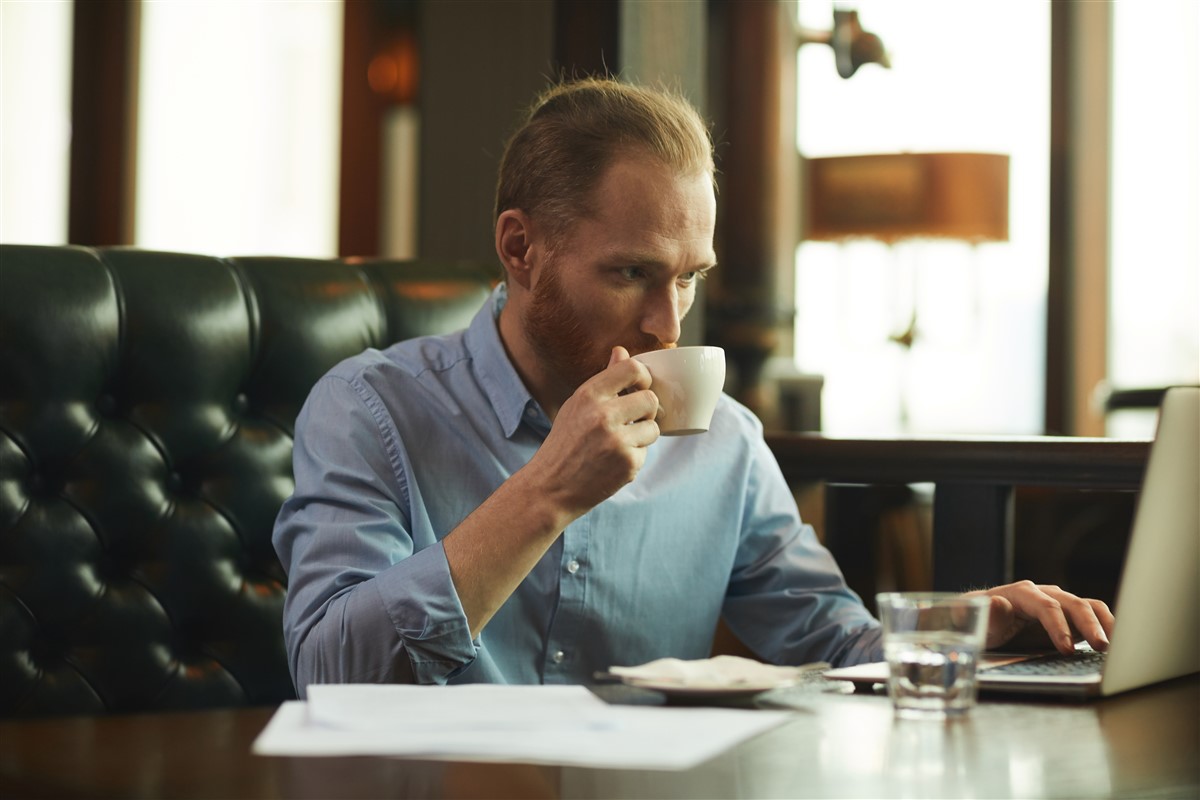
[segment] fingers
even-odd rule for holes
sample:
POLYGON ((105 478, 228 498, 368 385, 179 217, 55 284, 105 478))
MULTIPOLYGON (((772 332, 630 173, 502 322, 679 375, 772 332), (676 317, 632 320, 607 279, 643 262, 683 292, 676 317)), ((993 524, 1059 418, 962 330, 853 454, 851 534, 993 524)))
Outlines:
POLYGON ((1088 600, 1102 628, 1106 639, 1111 637, 1115 626, 1115 617, 1105 602, 1097 600, 1088 600))
POLYGON ((1021 585, 1014 584, 966 593, 967 596, 990 596, 991 600, 986 645, 990 650, 1005 645, 1021 650, 1028 649, 1035 650, 1042 649, 1051 644, 1050 633, 1033 614, 1028 606, 1020 610, 1007 595, 1019 590, 1021 585))
MULTIPOLYGON (((611 403, 610 412, 613 416, 612 421, 619 425, 632 426, 637 423, 655 420, 659 409, 658 397, 648 389, 652 381, 649 370, 640 362, 631 358, 624 347, 616 346, 612 350, 608 367, 585 384, 582 388, 598 401, 611 403)), ((624 432, 627 443, 642 447, 647 446, 657 440, 659 433, 657 425, 643 425, 624 432)))
POLYGON ((1106 604, 1101 601, 1078 597, 1055 586, 1039 586, 1038 589, 1048 596, 1058 601, 1059 607, 1058 615, 1062 620, 1055 619, 1056 624, 1066 625, 1068 630, 1067 646, 1065 650, 1060 643, 1062 634, 1053 638, 1060 651, 1069 652, 1074 649, 1074 642, 1081 637, 1096 650, 1103 651, 1107 649, 1113 621, 1113 617, 1106 604))
POLYGON ((584 384, 583 388, 600 396, 609 396, 641 390, 649 389, 651 382, 650 372, 641 362, 631 358, 624 347, 618 346, 613 348, 608 366, 584 384))
POLYGON ((1036 609, 1034 615, 1046 631, 1056 649, 1063 653, 1070 653, 1074 651, 1074 638, 1064 610, 1060 602, 1049 595, 1038 589, 1038 593, 1027 601, 1036 609))
POLYGON ((654 420, 658 409, 658 398, 649 388, 651 381, 649 370, 640 362, 631 358, 624 347, 617 346, 612 349, 608 366, 581 386, 564 405, 555 421, 555 428, 562 429, 576 428, 579 435, 585 435, 584 430, 608 430, 622 444, 644 447, 659 438, 657 425, 634 425, 654 420))
POLYGON ((1002 596, 992 596, 989 614, 987 644, 989 648, 997 646, 1010 640, 1020 626, 1014 627, 1015 614, 1011 603, 1002 596))
POLYGON ((656 395, 647 388, 622 395, 611 401, 611 406, 614 417, 614 422, 621 425, 629 425, 655 419, 658 408, 658 400, 656 395))
POLYGON ((1069 621, 1073 630, 1077 632, 1086 642, 1099 652, 1107 650, 1115 619, 1106 604, 1100 600, 1081 598, 1073 598, 1078 606, 1078 612, 1070 614, 1069 621))
POLYGON ((547 496, 557 498, 565 512, 575 515, 585 513, 635 479, 647 457, 647 447, 659 438, 660 431, 654 419, 659 400, 649 388, 651 380, 648 369, 641 362, 631 358, 624 347, 613 347, 607 367, 580 386, 563 404, 554 418, 550 433, 526 469, 547 496))
POLYGON ((624 432, 626 443, 631 446, 639 448, 645 448, 657 441, 660 436, 660 429, 652 414, 651 417, 634 422, 627 425, 624 432))
POLYGON ((1081 598, 1052 585, 1036 585, 1028 580, 988 590, 982 593, 993 596, 992 613, 989 622, 996 628, 989 632, 989 646, 997 646, 1008 641, 1028 625, 1039 624, 1056 649, 1064 653, 1073 652, 1075 640, 1080 637, 1087 641, 1094 649, 1102 651, 1107 649, 1115 618, 1106 604, 1098 600, 1081 598))
POLYGON ((611 366, 622 361, 630 359, 630 356, 626 348, 620 345, 613 347, 610 357, 609 366, 611 366))

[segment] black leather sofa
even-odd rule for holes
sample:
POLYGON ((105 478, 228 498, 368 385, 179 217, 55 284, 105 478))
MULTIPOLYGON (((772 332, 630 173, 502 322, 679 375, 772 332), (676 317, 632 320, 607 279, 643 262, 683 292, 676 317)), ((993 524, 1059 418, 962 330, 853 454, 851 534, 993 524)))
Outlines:
POLYGON ((270 542, 275 513, 292 488, 291 458, 293 421, 313 382, 336 362, 355 353, 420 334, 463 328, 485 299, 496 274, 479 265, 268 258, 222 258, 135 250, 0 245, 0 717, 208 708, 275 703, 293 696, 280 627, 286 579, 270 542))

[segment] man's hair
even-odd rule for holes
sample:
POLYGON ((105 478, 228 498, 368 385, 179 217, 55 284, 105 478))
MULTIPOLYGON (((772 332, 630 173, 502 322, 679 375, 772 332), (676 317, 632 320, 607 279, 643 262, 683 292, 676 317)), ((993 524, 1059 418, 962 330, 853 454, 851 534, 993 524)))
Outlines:
POLYGON ((680 175, 703 173, 714 176, 713 146, 709 131, 691 103, 671 91, 646 88, 606 78, 590 78, 556 84, 538 96, 518 130, 507 143, 500 167, 495 201, 494 220, 506 209, 520 209, 546 227, 552 243, 580 218, 596 212, 591 206, 593 191, 609 165, 620 156, 650 157, 680 175))

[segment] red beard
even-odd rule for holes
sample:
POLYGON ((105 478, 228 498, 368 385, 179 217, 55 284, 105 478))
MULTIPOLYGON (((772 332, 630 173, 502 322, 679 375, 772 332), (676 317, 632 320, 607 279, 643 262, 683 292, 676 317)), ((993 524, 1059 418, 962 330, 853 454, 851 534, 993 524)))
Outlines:
POLYGON ((585 328, 583 315, 572 306, 562 289, 558 264, 547 263, 541 279, 534 287, 530 304, 524 318, 525 335, 535 353, 552 371, 556 378, 565 382, 573 391, 593 376, 604 370, 608 366, 613 346, 624 345, 631 355, 661 349, 665 346, 654 337, 639 333, 631 334, 632 341, 598 341, 585 328))

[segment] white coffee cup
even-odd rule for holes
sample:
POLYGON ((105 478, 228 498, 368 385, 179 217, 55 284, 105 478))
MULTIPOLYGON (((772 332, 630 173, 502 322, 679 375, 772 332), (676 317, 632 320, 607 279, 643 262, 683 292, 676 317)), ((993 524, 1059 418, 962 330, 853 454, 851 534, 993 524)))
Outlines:
POLYGON ((686 435, 706 432, 709 428, 716 404, 724 386, 726 363, 723 348, 711 346, 688 346, 648 352, 632 356, 648 368, 652 377, 651 390, 658 396, 659 408, 656 418, 662 435, 686 435))

